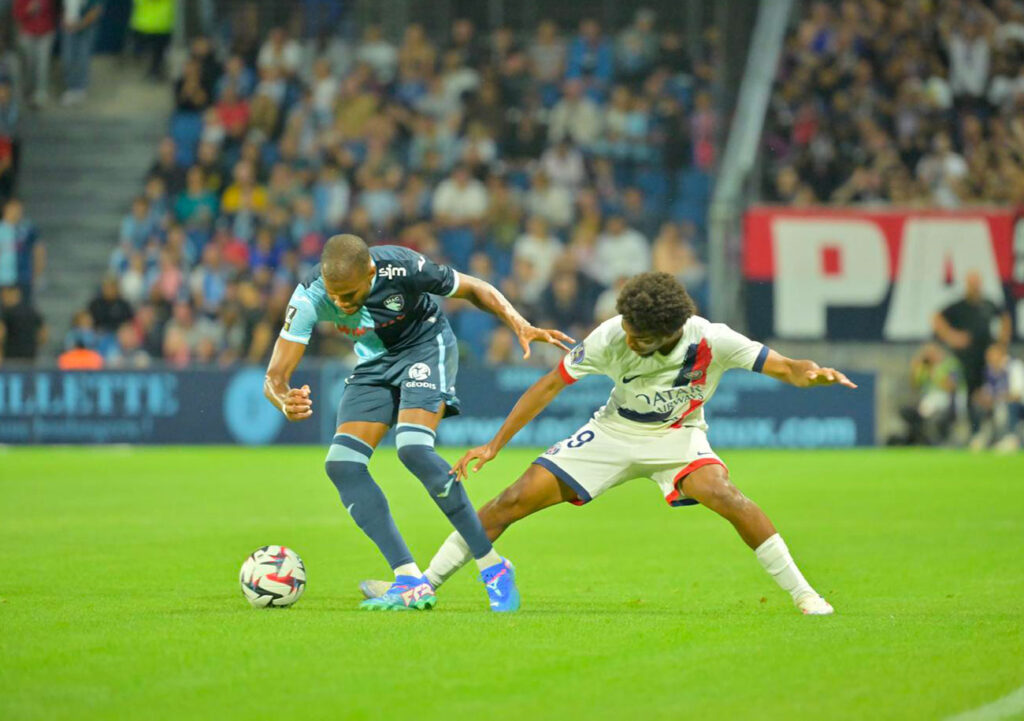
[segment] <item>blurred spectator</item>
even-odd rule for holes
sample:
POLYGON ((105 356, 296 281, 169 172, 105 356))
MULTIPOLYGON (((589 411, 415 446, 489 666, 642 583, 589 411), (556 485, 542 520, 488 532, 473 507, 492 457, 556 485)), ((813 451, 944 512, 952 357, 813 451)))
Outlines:
POLYGON ((164 76, 164 57, 170 43, 175 21, 176 0, 133 0, 133 5, 130 23, 139 51, 148 51, 150 56, 147 77, 161 80, 164 76))
POLYGON ((371 68, 377 81, 383 85, 390 83, 394 78, 398 61, 398 54, 395 46, 385 39, 380 25, 373 24, 367 26, 364 31, 362 40, 356 52, 356 57, 359 62, 364 63, 371 68))
POLYGON ((100 343, 93 319, 88 310, 83 309, 76 312, 72 319, 71 325, 64 337, 62 346, 63 350, 69 350, 79 347, 96 349, 100 343))
POLYGON ((589 18, 581 21, 578 34, 569 44, 567 52, 567 64, 566 79, 578 80, 590 97, 600 101, 604 96, 604 91, 613 79, 614 65, 614 56, 612 45, 602 33, 601 28, 596 20, 589 18))
POLYGON ((61 62, 66 88, 61 101, 65 105, 75 105, 85 100, 90 78, 91 58, 100 19, 104 11, 105 0, 63 0, 63 15, 61 45, 61 62))
POLYGON ((186 187, 175 199, 174 210, 175 219, 187 227, 205 229, 211 228, 218 212, 218 205, 216 195, 207 189, 204 179, 202 169, 197 166, 193 166, 186 172, 186 187))
POLYGON ((172 195, 176 195, 184 189, 185 183, 186 170, 178 163, 177 148, 175 142, 172 137, 165 137, 160 141, 157 158, 150 167, 147 173, 147 180, 154 177, 159 177, 164 183, 166 191, 172 195))
POLYGON ((468 168, 461 164, 454 171, 451 178, 441 182, 434 194, 431 207, 436 220, 442 227, 453 226, 462 226, 474 223, 482 219, 486 213, 488 200, 486 187, 478 180, 472 177, 468 168))
POLYGON ((938 445, 944 443, 949 437, 956 415, 958 393, 963 389, 963 380, 960 366, 956 359, 935 343, 929 343, 920 349, 911 362, 911 379, 915 397, 914 403, 900 408, 900 413, 907 426, 905 434, 890 439, 890 444, 907 445, 938 445))
POLYGON ((15 285, 0 288, 0 343, 2 350, 0 357, 3 361, 34 361, 41 346, 45 343, 46 329, 42 316, 24 297, 19 287, 15 285))
POLYGON ((13 0, 13 14, 18 32, 18 43, 25 60, 26 95, 30 94, 31 102, 37 107, 46 104, 49 99, 50 63, 57 24, 58 9, 56 0, 13 0))
POLYGON ((20 150, 20 133, 19 129, 20 113, 20 104, 15 96, 13 88, 9 79, 5 77, 0 77, 0 202, 4 202, 13 195, 17 178, 20 150))
POLYGON ((948 133, 940 132, 935 136, 933 152, 923 157, 917 167, 917 176, 931 192, 934 202, 945 207, 952 207, 959 204, 958 189, 957 184, 968 174, 968 167, 963 157, 952 150, 952 144, 948 133))
POLYGON ((186 63, 181 77, 175 82, 175 106, 178 111, 200 113, 212 105, 212 99, 203 82, 202 67, 198 61, 190 58, 186 63))
POLYGON ((149 279, 144 257, 141 252, 133 252, 128 258, 127 268, 121 273, 119 281, 119 288, 121 296, 134 307, 140 303, 148 295, 149 279))
POLYGON ((542 216, 533 216, 527 221, 526 232, 516 240, 513 252, 513 262, 517 264, 527 264, 530 269, 527 277, 520 290, 527 302, 536 303, 545 289, 550 283, 555 264, 565 250, 559 240, 549 233, 547 223, 542 216))
POLYGON ((292 77, 298 72, 301 60, 301 49, 299 45, 294 39, 290 38, 286 29, 280 27, 272 30, 260 50, 257 63, 260 70, 273 69, 285 77, 292 77))
POLYGON ((26 299, 31 299, 33 290, 40 278, 45 268, 46 257, 44 245, 39 241, 35 225, 25 217, 22 203, 16 199, 11 199, 4 205, 2 217, 0 221, 0 287, 13 284, 19 285, 26 299), (9 252, 13 252, 15 271, 12 279, 9 263, 12 262, 9 252))
POLYGON ((5 221, 0 224, 0 287, 4 287, 16 285, 18 280, 18 252, 15 228, 5 221))
POLYGON ((589 149, 598 139, 602 126, 602 116, 595 102, 584 94, 584 85, 579 79, 571 79, 564 84, 563 96, 552 109, 549 125, 549 136, 552 142, 557 142, 567 138, 572 140, 576 145, 585 150, 589 149))
POLYGON ((101 333, 114 333, 121 324, 131 320, 133 313, 131 306, 121 295, 117 276, 107 276, 102 282, 99 293, 89 302, 88 309, 97 330, 101 333))
POLYGON ((578 339, 582 339, 595 323, 593 310, 598 294, 593 284, 576 271, 571 259, 563 258, 557 262, 552 277, 552 282, 541 297, 539 317, 543 323, 559 328, 578 339))
MULTIPOLYGON (((948 306, 933 317, 933 328, 939 340, 952 350, 962 366, 968 395, 971 399, 984 383, 985 356, 987 348, 995 341, 1005 345, 1009 342, 1011 331, 1010 317, 1007 311, 983 295, 982 279, 978 272, 972 270, 966 277, 964 298, 948 306), (992 328, 997 321, 1000 327, 997 339, 993 337, 992 328)), ((972 417, 972 426, 976 431, 977 419, 972 417)))
POLYGON ((564 138, 544 152, 540 160, 540 167, 550 180, 571 190, 575 190, 584 184, 586 177, 586 171, 583 154, 564 138))
POLYGON ((92 371, 101 370, 104 365, 103 356, 95 350, 81 345, 77 345, 60 354, 57 360, 57 365, 60 370, 67 371, 92 371))
POLYGON ((706 278, 706 270, 692 243, 692 227, 670 222, 663 225, 653 243, 651 257, 652 270, 671 274, 685 286, 694 298, 699 297, 706 278))
POLYGON ((218 99, 230 88, 238 98, 249 98, 255 88, 256 82, 256 75, 245 63, 244 59, 238 55, 231 55, 226 62, 224 74, 216 81, 215 92, 218 99))
POLYGON ((533 176, 530 189, 526 195, 524 202, 524 207, 529 214, 542 217, 550 224, 559 229, 567 227, 571 222, 573 218, 572 195, 566 187, 551 183, 546 173, 538 170, 533 176))
POLYGON ((971 399, 974 412, 979 419, 979 429, 970 442, 972 449, 978 450, 991 446, 1004 451, 1017 450, 1020 446, 1019 423, 1022 419, 1021 412, 1022 391, 1024 387, 1024 362, 1010 358, 1005 346, 997 343, 990 345, 986 351, 985 379, 980 389, 971 399))
POLYGON ((541 91, 549 97, 557 92, 564 75, 566 58, 566 47, 564 42, 558 35, 558 28, 553 20, 543 20, 538 26, 535 38, 528 50, 533 75, 541 84, 541 91))
POLYGON ((627 226, 622 215, 614 214, 607 221, 604 232, 598 237, 596 250, 598 279, 604 286, 611 286, 621 278, 635 275, 651 269, 651 254, 648 242, 639 232, 627 226))
POLYGON ((105 358, 106 365, 111 368, 142 369, 149 367, 152 360, 142 345, 141 339, 137 330, 132 323, 126 323, 117 329, 116 343, 112 344, 105 358))
POLYGON ((615 56, 617 76, 624 81, 634 85, 642 81, 651 68, 657 56, 658 40, 654 31, 655 13, 648 9, 642 8, 637 11, 633 24, 620 32, 617 39, 615 56))

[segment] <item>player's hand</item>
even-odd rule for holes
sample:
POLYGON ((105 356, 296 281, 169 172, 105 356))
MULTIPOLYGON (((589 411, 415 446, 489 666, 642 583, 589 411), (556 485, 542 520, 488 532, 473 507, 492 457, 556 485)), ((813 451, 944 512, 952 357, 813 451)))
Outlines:
POLYGON ((475 460, 476 462, 473 467, 473 471, 477 472, 485 465, 497 455, 497 451, 488 444, 471 449, 456 463, 451 472, 460 481, 465 480, 468 475, 468 466, 475 460))
POLYGON ((517 335, 521 346, 524 352, 523 359, 529 359, 531 354, 530 343, 534 341, 538 341, 548 343, 556 346, 567 352, 572 349, 565 343, 575 344, 575 340, 566 334, 558 330, 554 330, 540 329, 528 324, 517 330, 517 335))
POLYGON ((809 387, 818 386, 825 386, 839 384, 855 390, 858 386, 848 379, 846 375, 836 369, 830 368, 819 368, 806 371, 809 387))
POLYGON ((309 417, 313 414, 312 407, 312 401, 310 397, 310 389, 308 385, 305 385, 300 388, 291 388, 288 392, 284 400, 283 411, 286 417, 290 421, 298 421, 309 417))

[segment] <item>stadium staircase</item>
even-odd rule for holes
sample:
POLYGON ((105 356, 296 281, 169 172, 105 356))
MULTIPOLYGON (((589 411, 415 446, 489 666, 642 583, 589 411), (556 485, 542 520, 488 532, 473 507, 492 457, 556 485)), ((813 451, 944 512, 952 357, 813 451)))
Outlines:
POLYGON ((127 212, 132 198, 141 192, 144 173, 152 161, 159 138, 166 132, 172 97, 170 88, 143 82, 139 70, 114 57, 96 57, 93 66, 93 86, 88 103, 71 109, 51 105, 43 112, 31 114, 23 120, 23 158, 18 190, 26 205, 27 215, 36 222, 49 255, 43 288, 36 295, 36 302, 51 331, 46 358, 58 353, 74 312, 84 306, 97 290, 116 240, 121 217, 127 212))

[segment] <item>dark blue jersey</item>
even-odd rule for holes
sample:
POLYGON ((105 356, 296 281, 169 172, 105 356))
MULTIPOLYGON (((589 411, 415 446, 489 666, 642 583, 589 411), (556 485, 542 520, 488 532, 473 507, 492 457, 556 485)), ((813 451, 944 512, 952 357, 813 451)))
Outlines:
POLYGON ((458 288, 458 275, 452 268, 436 264, 419 253, 397 246, 377 246, 369 249, 376 269, 370 292, 359 311, 351 315, 344 314, 328 297, 319 265, 298 285, 291 297, 280 336, 286 340, 307 344, 316 323, 326 321, 335 325, 339 331, 352 337, 360 362, 371 360, 395 351, 399 351, 436 336, 443 321, 442 311, 430 294, 452 296, 458 288))

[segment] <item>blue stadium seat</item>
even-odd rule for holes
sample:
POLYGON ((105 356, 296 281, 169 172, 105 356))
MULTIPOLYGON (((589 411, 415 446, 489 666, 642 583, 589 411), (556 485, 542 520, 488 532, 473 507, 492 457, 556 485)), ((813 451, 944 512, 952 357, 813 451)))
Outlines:
POLYGON ((475 234, 470 228, 446 228, 439 233, 439 240, 446 256, 453 265, 464 268, 468 266, 469 259, 475 245, 475 234))
POLYGON ((183 166, 190 166, 195 163, 197 147, 202 133, 202 118, 200 114, 195 112, 177 112, 171 116, 169 132, 176 145, 177 162, 183 166))

